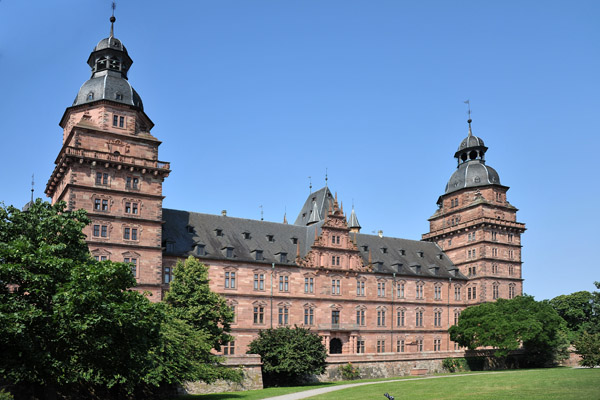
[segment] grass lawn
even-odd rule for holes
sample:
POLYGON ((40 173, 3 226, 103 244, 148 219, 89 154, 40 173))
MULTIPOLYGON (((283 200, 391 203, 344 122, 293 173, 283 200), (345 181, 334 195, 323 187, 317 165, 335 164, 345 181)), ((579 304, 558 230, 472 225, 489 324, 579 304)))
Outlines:
MULTIPOLYGON (((500 399, 574 399, 579 400, 600 399, 600 369, 583 369, 556 368, 552 369, 520 370, 503 371, 499 373, 474 373, 462 376, 456 374, 438 375, 432 379, 410 380, 409 376, 397 381, 384 380, 379 383, 341 390, 310 398, 314 400, 332 400, 336 399, 351 400, 380 399, 385 400, 384 393, 388 393, 394 396, 396 400, 407 399, 415 400, 424 399, 479 399, 483 400, 500 399)), ((178 399, 219 400, 255 400, 322 387, 328 387, 343 384, 374 381, 363 381, 324 383, 299 387, 270 388, 263 390, 189 396, 185 396, 178 399)))

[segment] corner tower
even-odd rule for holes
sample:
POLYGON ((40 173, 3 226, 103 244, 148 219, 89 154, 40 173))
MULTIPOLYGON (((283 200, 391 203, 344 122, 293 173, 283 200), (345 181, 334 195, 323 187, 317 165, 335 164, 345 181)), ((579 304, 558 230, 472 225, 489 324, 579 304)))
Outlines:
POLYGON ((151 292, 153 301, 161 300, 162 268, 162 183, 171 170, 169 164, 158 160, 158 148, 161 143, 150 132, 154 124, 144 112, 141 98, 129 83, 127 75, 133 61, 121 41, 113 36, 115 19, 113 15, 109 37, 101 40, 95 47, 87 61, 92 70, 91 78, 82 85, 72 106, 67 108, 60 122, 63 132, 63 144, 55 162, 56 166, 46 186, 45 193, 53 202, 66 201, 68 209, 86 209, 92 222, 84 229, 90 252, 96 259, 131 263, 132 271, 138 282, 138 289, 151 292))
POLYGON ((507 195, 509 187, 501 185, 498 173, 491 167, 486 165, 485 154, 488 148, 484 144, 483 140, 473 135, 470 118, 468 135, 460 144, 454 156, 458 163, 457 168, 446 185, 445 193, 437 200, 438 209, 430 219, 430 231, 422 236, 422 240, 434 242, 440 246, 461 272, 469 278, 469 282, 462 293, 468 303, 474 304, 501 298, 511 298, 522 294, 521 234, 525 231, 525 225, 517 221, 517 209, 508 202, 507 195))

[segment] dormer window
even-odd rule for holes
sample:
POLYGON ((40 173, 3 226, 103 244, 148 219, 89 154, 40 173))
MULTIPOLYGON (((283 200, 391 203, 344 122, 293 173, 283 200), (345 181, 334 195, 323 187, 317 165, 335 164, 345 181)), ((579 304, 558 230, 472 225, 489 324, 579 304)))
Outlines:
POLYGON ((363 251, 366 251, 364 252, 368 251, 368 246, 367 245, 363 245, 362 247, 363 251))
POLYGON ((440 260, 443 260, 443 254, 439 254, 438 257, 440 260))
POLYGON ((424 256, 424 252, 422 251, 418 251, 417 254, 420 258, 423 258, 424 256))
POLYGON ((219 237, 222 237, 223 235, 223 230, 221 229, 215 229, 215 235, 219 237))
POLYGON ((244 238, 245 239, 247 240, 251 239, 251 236, 249 232, 243 232, 242 234, 244 238))
POLYGON ((187 225, 186 227, 186 231, 191 234, 194 234, 194 227, 190 225, 187 225))
POLYGON ((87 96, 87 101, 92 101, 94 98, 94 94, 93 92, 89 92, 87 96))
POLYGON ((279 259, 280 263, 285 263, 289 262, 287 260, 287 253, 280 253, 279 255, 280 261, 279 259))
POLYGON ((267 240, 270 242, 274 242, 274 235, 267 235, 267 240))
POLYGON ((298 242, 298 238, 294 237, 292 237, 291 240, 293 244, 297 244, 298 242))
POLYGON ((416 274, 420 274, 421 272, 421 266, 419 265, 417 265, 413 267, 414 271, 416 274))
POLYGON ((227 247, 226 249, 225 247, 225 256, 228 258, 233 258, 233 250, 235 250, 231 247, 227 247))
POLYGON ((122 101, 123 99, 123 95, 120 93, 116 93, 115 96, 116 100, 122 101))
POLYGON ((387 252, 387 248, 383 247, 382 249, 381 247, 381 252, 384 254, 388 253, 387 252))
POLYGON ((404 256, 406 253, 404 249, 400 249, 399 251, 400 255, 404 256))
POLYGON ((263 251, 261 250, 256 250, 255 253, 255 260, 258 261, 262 261, 264 260, 263 255, 263 251))
POLYGON ((202 256, 206 255, 205 246, 204 244, 196 244, 195 247, 195 254, 198 256, 202 256))
POLYGON ((175 252, 174 251, 174 242, 167 241, 165 244, 166 250, 166 252, 171 253, 175 252))

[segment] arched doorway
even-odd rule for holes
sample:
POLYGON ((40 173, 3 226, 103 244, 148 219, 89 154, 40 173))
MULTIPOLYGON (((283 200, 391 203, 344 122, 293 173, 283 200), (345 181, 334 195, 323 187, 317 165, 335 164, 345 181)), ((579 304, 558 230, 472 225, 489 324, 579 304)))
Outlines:
POLYGON ((329 353, 332 354, 341 354, 342 352, 342 343, 340 339, 338 338, 334 338, 330 340, 330 346, 329 353))

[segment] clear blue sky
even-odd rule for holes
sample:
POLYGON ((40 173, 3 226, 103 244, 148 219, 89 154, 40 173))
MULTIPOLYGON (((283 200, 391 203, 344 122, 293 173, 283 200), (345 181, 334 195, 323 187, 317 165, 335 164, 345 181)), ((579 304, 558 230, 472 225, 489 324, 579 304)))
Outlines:
MULTIPOLYGON (((523 238, 524 290, 539 300, 582 290, 593 290, 593 280, 600 280, 598 248, 600 182, 597 171, 600 98, 600 1, 330 1, 326 0, 268 1, 121 1, 117 3, 115 35, 124 42, 134 62, 128 77, 144 101, 146 112, 155 123, 154 135, 163 141, 159 159, 171 162, 173 172, 164 184, 164 207, 210 213, 226 209, 230 216, 259 219, 262 204, 266 220, 294 219, 309 192, 309 175, 315 190, 323 186, 327 168, 330 188, 337 192, 348 212, 353 201, 364 233, 382 229, 385 235, 417 239, 428 230, 428 220, 456 165, 453 154, 467 132, 465 99, 471 99, 474 134, 484 139, 488 148, 486 161, 500 173, 501 183, 511 187, 508 200, 520 210, 517 218, 529 228, 523 238)), ((109 34, 110 0, 0 0, 0 156, 3 166, 0 176, 0 201, 21 206, 29 200, 31 175, 35 174, 35 195, 41 197, 62 142, 59 119, 91 72, 85 62, 96 43, 109 34)))

